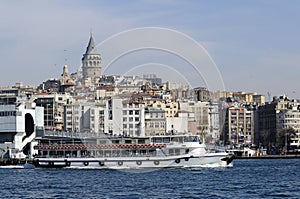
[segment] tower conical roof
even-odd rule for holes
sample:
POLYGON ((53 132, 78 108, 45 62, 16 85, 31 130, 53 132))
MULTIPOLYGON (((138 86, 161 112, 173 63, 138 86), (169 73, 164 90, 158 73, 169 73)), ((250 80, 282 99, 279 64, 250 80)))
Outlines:
POLYGON ((93 36, 91 33, 90 39, 88 44, 87 49, 85 54, 99 54, 97 51, 93 37, 93 36))

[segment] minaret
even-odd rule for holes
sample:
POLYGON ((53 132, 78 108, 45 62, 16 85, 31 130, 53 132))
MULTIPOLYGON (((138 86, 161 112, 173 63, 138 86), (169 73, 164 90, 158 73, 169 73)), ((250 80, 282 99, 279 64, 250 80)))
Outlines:
POLYGON ((90 38, 85 54, 83 54, 82 63, 82 70, 83 80, 90 78, 92 82, 95 82, 95 80, 100 78, 101 72, 101 59, 100 55, 97 51, 94 41, 92 33, 91 32, 90 38))

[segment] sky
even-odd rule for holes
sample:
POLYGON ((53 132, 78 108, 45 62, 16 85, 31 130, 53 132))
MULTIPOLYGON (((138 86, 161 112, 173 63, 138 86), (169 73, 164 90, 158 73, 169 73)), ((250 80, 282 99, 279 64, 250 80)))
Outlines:
MULTIPOLYGON (((128 46, 137 41, 133 36, 128 40, 115 44, 120 41, 115 39, 111 42, 113 35, 121 34, 127 31, 151 27, 162 28, 162 30, 172 30, 182 35, 182 40, 171 34, 168 45, 172 48, 167 51, 158 51, 159 47, 130 53, 122 57, 110 65, 110 70, 106 70, 106 74, 129 74, 129 72, 146 73, 156 73, 166 81, 185 81, 194 87, 198 80, 199 86, 210 80, 210 76, 201 78, 192 71, 191 63, 188 63, 180 57, 169 52, 180 45, 189 58, 198 55, 207 59, 200 64, 206 63, 217 69, 227 91, 236 91, 255 92, 265 95, 268 101, 268 92, 272 96, 287 95, 291 98, 300 98, 300 87, 299 83, 300 71, 300 0, 274 0, 270 1, 258 0, 228 0, 224 1, 218 0, 204 1, 200 0, 188 1, 173 0, 103 1, 92 0, 88 1, 67 0, 21 1, 11 0, 2 2, 0 8, 0 46, 1 64, 0 87, 13 86, 16 82, 36 86, 50 78, 59 78, 62 72, 63 65, 67 64, 70 73, 80 70, 82 56, 86 49, 91 31, 96 42, 98 51, 102 57, 102 68, 106 67, 110 60, 109 53, 118 52, 124 45, 128 46), (195 41, 205 50, 199 51, 194 51, 186 45, 191 41, 195 41)), ((156 36, 150 37, 150 41, 159 41, 156 36)), ((137 38, 145 38, 135 32, 137 38)), ((206 69, 199 67, 200 73, 206 69)))

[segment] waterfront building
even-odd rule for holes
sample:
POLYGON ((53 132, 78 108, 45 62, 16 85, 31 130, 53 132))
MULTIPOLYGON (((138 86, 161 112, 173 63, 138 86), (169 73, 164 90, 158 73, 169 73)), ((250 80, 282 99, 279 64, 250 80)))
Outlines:
POLYGON ((28 156, 35 154, 34 153, 33 145, 37 143, 32 142, 36 136, 42 136, 44 128, 43 113, 43 107, 36 107, 35 103, 29 101, 25 102, 18 100, 18 104, 10 104, 0 105, 0 151, 1 157, 12 158, 25 158, 25 155, 28 156))
POLYGON ((279 131, 277 123, 281 120, 279 120, 279 115, 280 111, 283 111, 288 109, 290 101, 287 97, 283 95, 278 98, 274 97, 272 102, 266 103, 265 105, 259 106, 257 111, 258 119, 258 132, 256 132, 257 136, 256 137, 256 144, 259 145, 268 146, 272 146, 276 147, 278 144, 278 133, 279 131))
POLYGON ((289 100, 289 102, 286 109, 279 110, 275 113, 277 113, 277 121, 276 119, 277 127, 277 134, 278 144, 285 147, 285 149, 289 149, 293 151, 294 152, 300 152, 300 112, 299 103, 295 100, 289 100), (287 147, 290 146, 289 148, 287 147))
POLYGON ((233 145, 246 145, 251 146, 254 142, 254 112, 252 109, 248 109, 244 106, 237 103, 227 109, 226 120, 225 118, 224 138, 226 143, 233 145))
POLYGON ((210 134, 212 139, 211 140, 210 142, 216 142, 220 140, 220 119, 219 104, 218 102, 210 101, 209 112, 209 134, 210 134))

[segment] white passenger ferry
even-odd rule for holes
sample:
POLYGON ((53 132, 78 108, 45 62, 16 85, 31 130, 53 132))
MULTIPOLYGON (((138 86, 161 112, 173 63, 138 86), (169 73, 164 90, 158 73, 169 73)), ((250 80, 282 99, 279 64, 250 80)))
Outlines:
POLYGON ((123 169, 158 168, 162 168, 201 167, 226 167, 232 165, 233 156, 225 152, 220 152, 207 150, 205 144, 201 142, 198 136, 192 135, 173 135, 171 136, 158 136, 139 138, 112 137, 107 139, 86 140, 66 139, 41 139, 35 148, 40 153, 34 159, 34 163, 37 167, 60 168, 88 168, 123 169))

